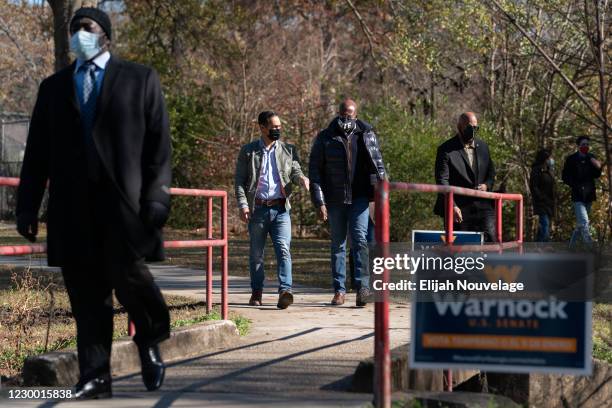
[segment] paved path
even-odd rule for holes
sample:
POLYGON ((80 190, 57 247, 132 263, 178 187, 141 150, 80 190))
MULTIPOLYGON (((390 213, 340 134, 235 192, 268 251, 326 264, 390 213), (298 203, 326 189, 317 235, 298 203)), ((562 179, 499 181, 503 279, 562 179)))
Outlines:
MULTIPOLYGON (((373 354, 373 305, 363 308, 355 308, 355 295, 347 294, 347 303, 341 307, 330 307, 331 291, 298 286, 294 288, 295 302, 288 310, 276 310, 277 297, 273 288, 263 295, 263 307, 250 307, 246 305, 250 294, 249 281, 245 278, 235 277, 230 279, 230 309, 252 320, 250 332, 232 347, 211 351, 205 355, 170 364, 162 392, 145 392, 139 375, 130 375, 114 379, 114 399, 77 405, 96 407, 199 407, 203 406, 236 407, 250 406, 267 407, 316 407, 362 406, 372 400, 372 395, 346 392, 351 376, 360 360, 373 354)), ((203 272, 183 268, 154 266, 151 270, 164 293, 188 296, 203 300, 205 291, 203 272)), ((392 346, 407 343, 409 334, 409 306, 391 305, 391 332, 392 346)), ((40 403, 28 402, 28 406, 48 407, 56 405, 50 402, 40 403)), ((215 279, 215 301, 220 302, 219 281, 215 279)))

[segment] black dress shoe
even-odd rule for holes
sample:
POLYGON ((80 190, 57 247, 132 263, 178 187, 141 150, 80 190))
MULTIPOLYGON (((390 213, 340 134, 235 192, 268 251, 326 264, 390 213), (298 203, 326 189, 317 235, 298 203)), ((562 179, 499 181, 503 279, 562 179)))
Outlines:
POLYGON ((94 399, 111 398, 112 396, 111 383, 110 379, 106 378, 100 377, 91 380, 83 384, 77 384, 75 392, 74 398, 80 400, 94 399))
POLYGON ((163 382, 165 374, 165 366, 161 358, 158 345, 157 345, 146 348, 139 349, 139 353, 141 361, 141 371, 143 382, 147 389, 147 390, 152 391, 159 389, 163 382))

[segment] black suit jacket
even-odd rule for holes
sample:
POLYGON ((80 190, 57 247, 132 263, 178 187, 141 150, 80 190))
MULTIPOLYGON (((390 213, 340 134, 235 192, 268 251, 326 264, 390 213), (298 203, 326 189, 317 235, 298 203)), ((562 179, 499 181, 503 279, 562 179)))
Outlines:
MULTIPOLYGON (((117 231, 116 240, 126 240, 136 255, 152 260, 164 260, 161 230, 146 227, 140 217, 141 205, 147 201, 156 201, 170 209, 171 155, 168 117, 158 77, 153 69, 111 56, 107 65, 98 101, 92 135, 106 175, 111 183, 111 202, 117 203, 116 214, 122 231, 117 231)), ((30 125, 17 200, 17 214, 27 213, 38 214, 47 179, 49 183, 47 238, 49 265, 62 266, 74 259, 74 245, 80 238, 87 187, 85 146, 73 76, 75 67, 74 63, 44 80, 40 86, 30 125)))
MULTIPOLYGON (((435 168, 435 176, 436 184, 443 185, 448 185, 474 189, 480 184, 487 184, 487 191, 492 191, 495 173, 493 161, 490 157, 488 145, 481 139, 475 137, 475 154, 477 170, 476 175, 469 164, 467 153, 465 152, 463 144, 457 135, 438 146, 435 168)), ((454 199, 455 203, 463 212, 471 206, 483 209, 492 209, 492 200, 474 198, 465 196, 455 195, 454 199)), ((444 218, 444 195, 439 194, 434 209, 434 213, 444 218)))

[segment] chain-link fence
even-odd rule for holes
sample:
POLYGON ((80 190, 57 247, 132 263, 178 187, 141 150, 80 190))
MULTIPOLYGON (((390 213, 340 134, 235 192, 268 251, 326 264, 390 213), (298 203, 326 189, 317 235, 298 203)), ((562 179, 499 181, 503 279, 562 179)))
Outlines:
MULTIPOLYGON (((17 177, 19 176, 23 159, 29 126, 29 116, 21 114, 0 114, 0 176, 5 177, 17 177)), ((5 220, 14 219, 16 202, 16 189, 4 187, 0 189, 0 219, 5 220)))

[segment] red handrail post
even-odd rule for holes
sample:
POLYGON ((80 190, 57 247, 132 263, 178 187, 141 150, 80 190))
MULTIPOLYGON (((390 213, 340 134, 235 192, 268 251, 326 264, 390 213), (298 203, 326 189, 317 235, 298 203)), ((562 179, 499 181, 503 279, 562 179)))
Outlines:
POLYGON ((390 188, 388 180, 384 180, 379 182, 376 189, 375 206, 375 237, 377 243, 388 243, 390 238, 389 228, 390 218, 389 192, 390 188))
POLYGON ((521 199, 517 201, 516 208, 516 241, 521 244, 523 243, 523 200, 521 197, 521 199))
MULTIPOLYGON (((454 194, 452 190, 445 195, 446 211, 446 226, 445 224, 446 232, 446 245, 453 245, 454 225, 454 194)), ((446 391, 452 392, 453 388, 452 379, 452 370, 444 370, 443 372, 446 382, 446 391)))
POLYGON ((228 318, 228 237, 227 214, 227 194, 224 194, 222 198, 222 239, 225 241, 222 249, 222 280, 221 284, 222 288, 221 294, 222 310, 222 319, 227 320, 228 318))
MULTIPOLYGON (((375 303, 375 351, 374 399, 376 408, 390 408, 391 404, 391 366, 389 336, 389 295, 387 290, 383 290, 380 300, 375 303)), ((388 180, 383 180, 378 182, 376 190, 375 207, 375 229, 376 241, 378 245, 382 245, 383 251, 383 256, 387 256, 389 251, 388 244, 390 239, 389 228, 390 215, 389 194, 390 188, 388 180)), ((389 271, 385 268, 382 276, 383 282, 388 282, 389 278, 389 271)))
POLYGON ((41 253, 46 253, 47 248, 46 244, 31 244, 27 245, 16 245, 0 246, 0 256, 6 256, 23 255, 41 253))
POLYGON ((128 327, 128 336, 132 337, 135 335, 135 331, 136 332, 134 323, 128 313, 127 317, 128 327))
POLYGON ((495 199, 496 222, 496 228, 497 242, 501 244, 502 242, 502 215, 503 203, 502 198, 495 199))
MULTIPOLYGON (((206 282, 206 313, 209 314, 211 313, 213 305, 212 287, 213 281, 213 247, 209 246, 207 249, 207 259, 206 282)), ((213 200, 211 196, 207 200, 207 239, 213 239, 213 215, 212 217, 213 209, 213 200)))
POLYGON ((445 195, 446 211, 446 243, 451 245, 453 241, 454 229, 454 194, 452 190, 445 195))

